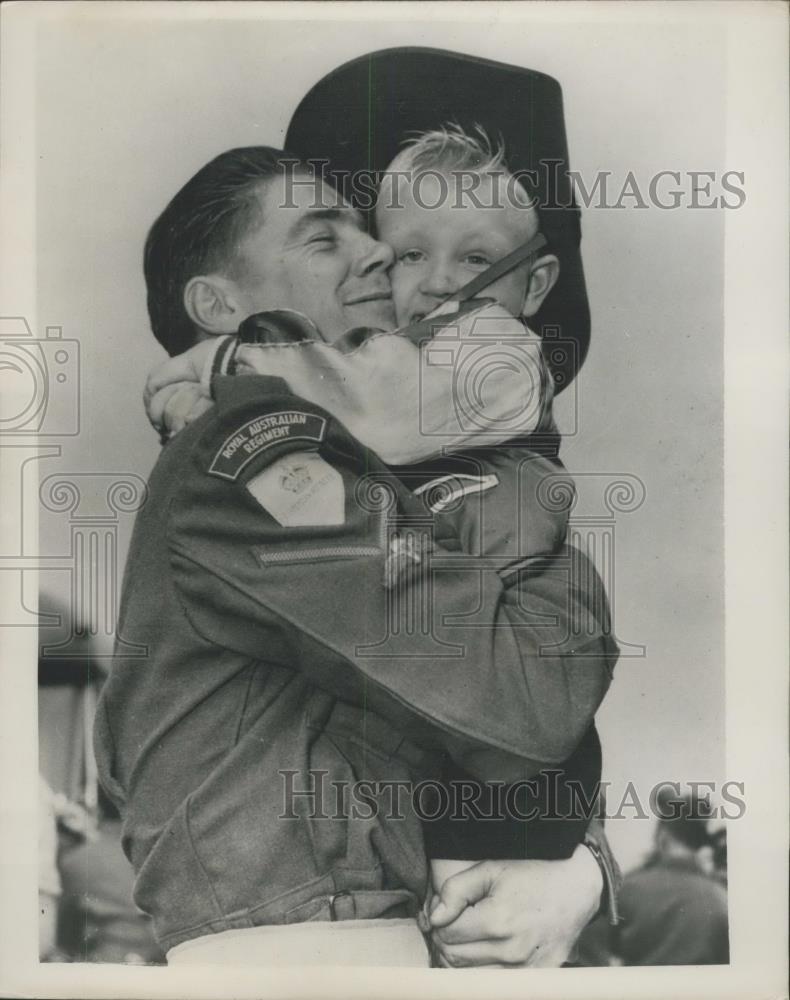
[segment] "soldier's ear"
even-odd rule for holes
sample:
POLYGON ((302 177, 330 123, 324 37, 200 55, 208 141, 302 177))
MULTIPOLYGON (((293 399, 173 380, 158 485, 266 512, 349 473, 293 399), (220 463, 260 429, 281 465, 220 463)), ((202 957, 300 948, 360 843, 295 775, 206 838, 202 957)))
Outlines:
POLYGON ((183 298, 185 310, 194 324, 200 329, 211 335, 235 333, 247 315, 235 284, 231 280, 218 275, 202 275, 191 278, 184 289, 183 298))
POLYGON ((529 282, 522 312, 522 316, 531 317, 537 312, 559 277, 560 265, 557 257, 550 253, 541 257, 532 264, 529 282))

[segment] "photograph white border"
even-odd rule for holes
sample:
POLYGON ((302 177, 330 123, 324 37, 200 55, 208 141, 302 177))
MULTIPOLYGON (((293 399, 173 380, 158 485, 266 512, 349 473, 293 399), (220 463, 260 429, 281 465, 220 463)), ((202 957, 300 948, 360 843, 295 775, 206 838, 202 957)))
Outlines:
MULTIPOLYGON (((727 776, 745 783, 747 814, 728 828, 731 966, 709 967, 438 972, 335 969, 240 972, 229 978, 227 970, 39 965, 36 954, 36 752, 35 630, 21 628, 0 630, 0 760, 3 785, 0 837, 0 989, 4 996, 71 997, 358 997, 465 996, 595 998, 779 998, 786 995, 788 776, 787 712, 788 612, 787 463, 788 307, 788 9, 782 2, 626 3, 456 4, 458 19, 519 21, 528 5, 530 18, 557 24, 593 18, 643 25, 705 23, 725 26, 728 40, 727 161, 746 173, 748 200, 741 210, 727 214, 725 290, 725 468, 727 776)), ((2 230, 1 315, 22 315, 35 322, 35 26, 47 18, 201 19, 249 17, 252 10, 273 19, 349 21, 362 17, 419 23, 448 12, 444 3, 182 3, 8 3, 0 11, 2 85, 0 187, 2 230)), ((13 508, 0 494, 0 529, 13 530, 1 513, 13 508)))

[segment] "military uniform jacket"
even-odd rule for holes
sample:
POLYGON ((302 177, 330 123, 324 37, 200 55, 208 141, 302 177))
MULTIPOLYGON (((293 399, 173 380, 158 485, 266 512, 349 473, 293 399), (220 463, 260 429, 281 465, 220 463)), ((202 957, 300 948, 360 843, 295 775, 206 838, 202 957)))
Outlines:
POLYGON ((584 555, 566 547, 549 560, 464 557, 450 519, 441 519, 323 410, 292 395, 280 380, 251 376, 216 380, 216 406, 166 445, 149 481, 149 499, 137 519, 125 576, 118 636, 141 648, 141 655, 118 658, 100 699, 94 738, 102 783, 124 813, 123 846, 137 873, 135 902, 151 915, 162 947, 224 929, 315 919, 398 916, 413 912, 425 889, 426 869, 419 821, 405 798, 403 820, 393 821, 392 785, 429 773, 437 755, 448 752, 466 771, 483 779, 515 780, 568 757, 586 731, 609 683, 616 655, 602 583, 584 555), (365 782, 365 808, 355 810, 326 797, 322 774, 347 787, 365 782))

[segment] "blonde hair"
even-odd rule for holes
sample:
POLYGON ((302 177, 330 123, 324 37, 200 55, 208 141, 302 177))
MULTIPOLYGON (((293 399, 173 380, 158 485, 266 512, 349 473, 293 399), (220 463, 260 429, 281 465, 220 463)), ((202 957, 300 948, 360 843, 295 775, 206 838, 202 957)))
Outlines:
POLYGON ((476 123, 471 135, 456 123, 447 123, 437 129, 418 133, 410 139, 387 167, 385 174, 400 172, 411 173, 413 178, 432 170, 455 174, 463 173, 496 176, 514 180, 513 184, 508 185, 520 207, 532 207, 534 202, 519 179, 515 177, 507 167, 504 143, 501 138, 495 144, 482 126, 476 123))

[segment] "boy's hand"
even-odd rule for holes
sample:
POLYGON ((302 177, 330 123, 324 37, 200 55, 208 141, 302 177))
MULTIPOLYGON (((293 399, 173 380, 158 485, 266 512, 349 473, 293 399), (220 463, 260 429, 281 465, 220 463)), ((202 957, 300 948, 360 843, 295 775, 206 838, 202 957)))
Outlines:
POLYGON ((196 345, 182 354, 170 358, 152 370, 147 379, 143 396, 144 405, 150 422, 164 438, 170 437, 211 407, 212 402, 207 390, 206 368, 211 366, 219 342, 213 337, 196 345))
POLYGON ((152 423, 151 412, 151 403, 155 395, 166 387, 179 383, 200 383, 205 368, 213 359, 217 344, 213 338, 199 343, 182 354, 169 358, 152 370, 147 379, 144 391, 144 403, 152 423))
POLYGON ((566 960, 580 933, 599 908, 603 881, 596 862, 586 847, 580 845, 570 859, 557 861, 522 860, 516 861, 484 861, 448 879, 432 902, 428 918, 433 934, 433 943, 442 966, 533 966, 558 967, 566 960))
POLYGON ((147 404, 147 413, 150 422, 164 438, 169 438, 180 431, 214 405, 212 399, 204 395, 201 385, 195 382, 180 382, 168 385, 157 391, 147 404))

